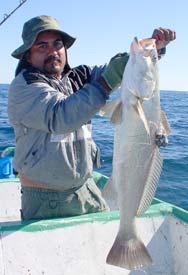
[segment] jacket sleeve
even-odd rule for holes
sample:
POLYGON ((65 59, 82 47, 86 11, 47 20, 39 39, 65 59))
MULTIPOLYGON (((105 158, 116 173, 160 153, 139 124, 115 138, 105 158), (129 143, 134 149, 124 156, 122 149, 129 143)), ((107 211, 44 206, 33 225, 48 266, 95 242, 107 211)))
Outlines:
POLYGON ((108 98, 108 94, 100 84, 96 80, 97 71, 95 67, 90 83, 85 84, 81 89, 65 98, 63 94, 57 91, 46 83, 33 83, 28 85, 21 74, 16 78, 14 80, 10 86, 9 92, 8 109, 9 119, 12 124, 21 124, 26 127, 53 133, 60 134, 71 132, 80 128, 83 124, 88 122, 99 110, 105 103, 108 98))

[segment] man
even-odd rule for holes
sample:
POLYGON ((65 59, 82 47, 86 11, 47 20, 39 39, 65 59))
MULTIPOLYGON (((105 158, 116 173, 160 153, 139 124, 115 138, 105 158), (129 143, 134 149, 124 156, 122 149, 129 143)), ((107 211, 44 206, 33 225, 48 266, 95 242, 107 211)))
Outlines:
MULTIPOLYGON (((8 112, 10 120, 14 128, 16 141, 16 150, 14 160, 14 168, 19 173, 22 189, 22 219, 34 219, 69 216, 108 210, 108 207, 92 178, 93 164, 98 163, 99 157, 97 148, 92 139, 90 119, 99 111, 109 97, 110 92, 120 84, 124 69, 128 59, 128 54, 119 54, 110 60, 108 65, 91 68, 85 65, 74 68, 70 68, 67 57, 67 49, 71 47, 75 40, 72 36, 61 30, 59 23, 53 18, 49 16, 37 16, 24 24, 22 36, 24 44, 13 52, 12 56, 19 59, 15 78, 11 84, 9 92, 8 112)), ((164 52, 164 47, 171 41, 175 39, 175 32, 163 28, 155 30, 152 37, 156 38, 158 50, 164 52)))

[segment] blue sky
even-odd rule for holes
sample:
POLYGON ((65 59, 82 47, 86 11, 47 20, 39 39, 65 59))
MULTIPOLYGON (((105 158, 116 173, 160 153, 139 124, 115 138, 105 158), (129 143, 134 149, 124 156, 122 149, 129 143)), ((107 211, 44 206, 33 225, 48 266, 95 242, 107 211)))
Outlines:
MULTIPOLYGON (((174 29, 177 33, 177 37, 176 41, 168 45, 166 56, 159 62, 160 88, 165 90, 188 91, 188 24, 188 0, 160 0, 154 1, 144 0, 140 1, 112 0, 71 0, 67 1, 61 0, 27 0, 27 2, 10 17, 4 24, 0 26, 1 45, 0 58, 1 62, 0 71, 0 83, 10 83, 13 78, 17 60, 11 57, 11 52, 22 44, 21 35, 23 23, 32 17, 39 15, 51 15, 58 19, 63 29, 77 39, 73 47, 67 51, 70 65, 75 66, 82 64, 93 65, 99 65, 108 62, 111 57, 119 52, 128 51, 132 40, 136 36, 140 39, 150 37, 155 27, 164 27, 174 29)), ((0 10, 0 21, 5 13, 9 13, 19 4, 18 0, 1 1, 0 10)))

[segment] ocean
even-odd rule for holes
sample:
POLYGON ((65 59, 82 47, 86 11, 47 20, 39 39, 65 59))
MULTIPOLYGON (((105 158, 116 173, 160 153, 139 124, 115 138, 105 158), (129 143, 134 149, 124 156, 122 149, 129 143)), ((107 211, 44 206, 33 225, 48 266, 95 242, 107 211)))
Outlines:
MULTIPOLYGON (((166 113, 171 126, 172 133, 169 137, 169 143, 167 147, 160 149, 164 159, 163 168, 156 194, 156 197, 167 202, 172 203, 187 210, 188 210, 188 92, 172 91, 161 91, 161 104, 162 108, 166 113)), ((110 176, 112 168, 113 140, 114 127, 110 124, 108 119, 97 115, 92 119, 93 127, 93 137, 101 151, 101 168, 97 170, 97 171, 106 175, 110 176)), ((8 84, 0 84, 0 151, 1 151, 8 146, 13 146, 15 145, 13 129, 9 123, 7 115, 8 84)))

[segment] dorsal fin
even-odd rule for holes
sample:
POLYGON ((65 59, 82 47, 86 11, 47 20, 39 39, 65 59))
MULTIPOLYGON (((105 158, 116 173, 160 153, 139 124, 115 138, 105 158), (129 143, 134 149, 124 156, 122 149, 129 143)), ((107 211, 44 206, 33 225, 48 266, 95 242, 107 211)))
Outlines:
POLYGON ((150 205, 154 197, 159 179, 161 173, 163 160, 161 155, 160 154, 158 147, 156 146, 152 156, 150 169, 146 182, 143 194, 137 211, 137 216, 139 216, 143 214, 147 209, 150 205))

